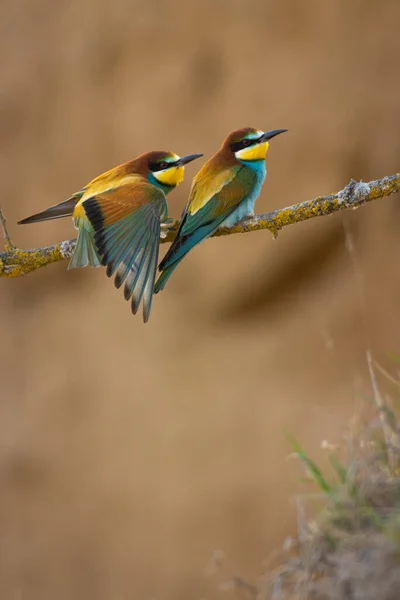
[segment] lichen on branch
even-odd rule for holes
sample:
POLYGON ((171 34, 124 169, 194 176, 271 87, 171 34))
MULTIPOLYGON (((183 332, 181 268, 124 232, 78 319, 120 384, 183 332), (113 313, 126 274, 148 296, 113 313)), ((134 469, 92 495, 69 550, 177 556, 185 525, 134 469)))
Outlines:
MULTIPOLYGON (((279 231, 289 225, 317 217, 326 216, 345 209, 355 209, 367 203, 390 195, 400 191, 400 173, 367 183, 352 180, 345 188, 337 193, 326 196, 322 196, 284 208, 247 218, 230 228, 220 227, 214 235, 219 236, 263 230, 269 230, 275 238, 279 231)), ((55 262, 70 258, 75 248, 75 239, 40 248, 25 250, 17 248, 12 242, 8 233, 4 217, 0 208, 0 219, 5 241, 5 250, 0 255, 0 277, 18 277, 55 262)), ((176 235, 179 225, 178 220, 168 231, 165 237, 161 239, 159 243, 172 242, 176 235)))

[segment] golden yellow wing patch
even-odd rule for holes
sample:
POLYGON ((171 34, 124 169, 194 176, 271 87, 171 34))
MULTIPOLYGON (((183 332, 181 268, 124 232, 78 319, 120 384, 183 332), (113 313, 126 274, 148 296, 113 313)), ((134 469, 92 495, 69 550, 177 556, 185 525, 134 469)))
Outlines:
POLYGON ((228 212, 239 205, 245 198, 256 183, 256 174, 252 170, 242 167, 237 175, 230 181, 228 185, 223 186, 216 196, 217 204, 214 210, 213 216, 217 217, 228 212))
POLYGON ((88 198, 125 185, 134 184, 141 176, 133 174, 121 176, 120 174, 111 176, 111 170, 110 172, 110 176, 106 177, 107 173, 97 178, 90 183, 85 187, 85 191, 81 199, 81 203, 88 198))
POLYGON ((213 159, 202 167, 194 179, 188 203, 187 210, 187 214, 195 214, 208 203, 209 200, 214 196, 235 177, 235 175, 240 166, 227 165, 225 168, 219 169, 218 164, 214 164, 213 159))
POLYGON ((138 175, 125 175, 121 176, 120 172, 117 172, 117 169, 113 169, 96 178, 84 188, 84 192, 78 203, 76 204, 73 215, 73 219, 82 218, 86 219, 86 215, 82 205, 85 200, 92 197, 96 197, 101 194, 108 192, 114 189, 117 190, 121 187, 130 186, 134 186, 136 182, 143 178, 138 175))
POLYGON ((151 184, 145 178, 136 175, 132 180, 113 189, 105 190, 101 193, 82 198, 75 208, 73 216, 74 219, 81 218, 87 219, 85 208, 85 201, 95 202, 102 215, 104 227, 110 225, 134 212, 140 207, 153 202, 163 206, 165 214, 167 211, 167 205, 165 196, 163 192, 151 184))

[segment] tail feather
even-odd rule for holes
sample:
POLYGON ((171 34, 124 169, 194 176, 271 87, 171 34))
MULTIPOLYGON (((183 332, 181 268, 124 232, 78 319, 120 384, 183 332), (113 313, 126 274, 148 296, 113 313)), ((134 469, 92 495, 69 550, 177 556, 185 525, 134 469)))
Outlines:
POLYGON ((179 233, 163 260, 160 262, 159 269, 161 273, 155 285, 154 293, 158 293, 163 290, 168 280, 174 271, 186 255, 195 246, 209 237, 219 227, 219 221, 215 221, 213 222, 201 227, 190 235, 184 236, 179 236, 179 233))
POLYGON ((102 266, 101 265, 101 258, 98 253, 92 236, 89 232, 86 235, 87 239, 86 244, 87 242, 87 249, 89 266, 96 267, 102 266))
POLYGON ((154 289, 154 294, 156 294, 163 290, 168 280, 171 276, 174 271, 180 263, 183 258, 182 256, 182 258, 173 263, 169 266, 164 269, 161 273, 155 284, 154 289))
POLYGON ((175 239, 160 264, 159 269, 161 273, 155 285, 154 294, 163 290, 168 280, 174 271, 186 255, 198 244, 204 241, 214 233, 222 222, 227 218, 225 213, 217 218, 204 223, 196 229, 185 235, 184 232, 184 221, 183 221, 175 239))
POLYGON ((176 262, 181 260, 192 248, 212 235, 218 228, 223 219, 222 217, 218 220, 215 220, 200 227, 192 233, 185 235, 178 235, 175 239, 167 253, 159 265, 160 270, 164 270, 176 262))
POLYGON ((27 224, 49 220, 60 218, 72 215, 75 207, 80 197, 80 194, 77 194, 66 200, 43 211, 30 216, 18 222, 18 224, 27 224))
POLYGON ((74 252, 68 265, 68 269, 79 268, 90 266, 97 267, 101 265, 101 261, 96 249, 92 233, 85 224, 80 227, 74 252))

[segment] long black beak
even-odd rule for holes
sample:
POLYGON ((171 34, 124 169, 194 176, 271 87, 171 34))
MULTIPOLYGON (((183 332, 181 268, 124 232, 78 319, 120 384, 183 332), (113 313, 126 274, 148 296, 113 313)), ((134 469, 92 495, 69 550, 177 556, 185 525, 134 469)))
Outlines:
POLYGON ((191 154, 193 155, 188 155, 180 158, 179 162, 178 160, 178 165, 185 165, 189 163, 194 160, 203 156, 203 154, 191 154))
POLYGON ((264 142, 269 140, 278 135, 288 131, 287 129, 278 129, 276 130, 272 130, 265 133, 263 135, 260 139, 260 142, 264 142))

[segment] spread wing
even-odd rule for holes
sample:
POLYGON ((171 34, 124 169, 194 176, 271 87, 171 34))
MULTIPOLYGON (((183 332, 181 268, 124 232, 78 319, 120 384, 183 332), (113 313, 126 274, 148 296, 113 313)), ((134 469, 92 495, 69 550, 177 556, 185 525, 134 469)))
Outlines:
POLYGON ((131 299, 132 311, 135 315, 143 298, 143 320, 148 321, 151 308, 153 290, 157 267, 161 224, 167 216, 167 202, 163 192, 142 178, 138 178, 135 182, 101 193, 82 202, 82 207, 93 228, 95 243, 103 265, 107 267, 107 274, 110 278, 115 272, 115 285, 118 289, 125 281, 124 292, 125 299, 131 299))

